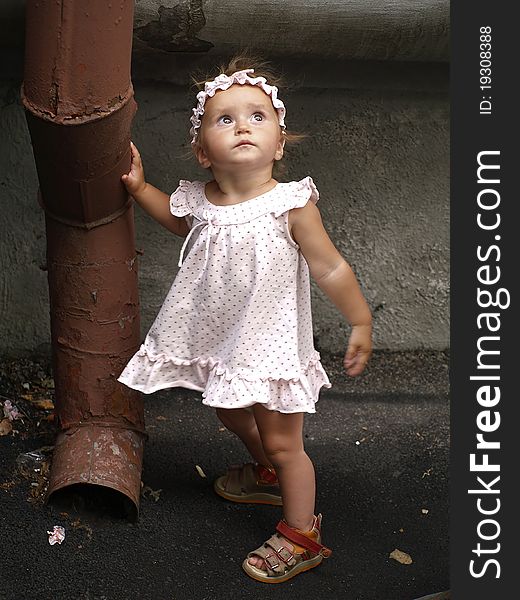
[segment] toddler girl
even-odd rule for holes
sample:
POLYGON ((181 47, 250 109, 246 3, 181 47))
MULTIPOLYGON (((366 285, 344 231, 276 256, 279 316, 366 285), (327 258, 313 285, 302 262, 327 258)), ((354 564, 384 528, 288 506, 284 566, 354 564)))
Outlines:
POLYGON ((280 583, 319 564, 332 552, 321 543, 321 515, 315 516, 315 480, 313 464, 303 448, 303 414, 314 413, 320 387, 331 387, 313 344, 310 301, 309 272, 353 327, 343 365, 351 377, 362 373, 371 352, 371 315, 356 278, 327 235, 317 209, 318 191, 310 177, 282 184, 272 178, 274 164, 283 157, 285 143, 292 138, 285 128, 285 107, 278 94, 275 77, 265 63, 253 64, 237 57, 197 94, 197 105, 191 118, 192 149, 200 165, 212 174, 209 183, 181 180, 176 191, 169 197, 145 181, 140 155, 133 143, 131 170, 121 178, 129 193, 159 223, 185 239, 180 255, 178 274, 143 345, 126 366, 118 381, 145 393, 176 386, 202 391, 203 404, 214 407, 222 423, 242 440, 255 462, 232 468, 214 483, 215 492, 231 501, 283 505, 283 519, 278 524, 274 535, 245 559, 242 567, 249 576, 261 582, 280 583))

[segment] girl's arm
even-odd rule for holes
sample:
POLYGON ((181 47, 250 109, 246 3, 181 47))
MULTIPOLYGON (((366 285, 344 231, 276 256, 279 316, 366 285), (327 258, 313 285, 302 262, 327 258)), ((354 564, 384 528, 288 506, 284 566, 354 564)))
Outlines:
POLYGON ((175 216, 171 214, 169 206, 169 196, 145 181, 144 171, 140 155, 135 145, 131 141, 131 167, 129 173, 122 175, 121 179, 128 192, 149 215, 170 231, 184 238, 189 232, 189 227, 184 218, 175 216))
POLYGON ((352 376, 359 375, 364 369, 372 350, 371 336, 372 332, 372 319, 370 310, 350 265, 345 261, 332 242, 324 228, 318 208, 310 201, 304 207, 291 210, 289 214, 289 225, 292 237, 298 245, 309 266, 310 272, 318 285, 338 308, 352 327, 344 364, 347 373, 352 376))

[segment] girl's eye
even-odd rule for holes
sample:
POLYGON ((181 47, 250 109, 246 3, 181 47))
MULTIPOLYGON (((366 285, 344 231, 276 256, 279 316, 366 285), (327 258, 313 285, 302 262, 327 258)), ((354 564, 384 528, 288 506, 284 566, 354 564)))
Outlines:
POLYGON ((227 115, 223 115, 218 119, 218 123, 226 124, 230 124, 232 121, 231 117, 227 115))
POLYGON ((264 120, 264 118, 262 114, 260 113, 256 113, 254 114, 253 115, 253 119, 258 122, 260 122, 264 120))

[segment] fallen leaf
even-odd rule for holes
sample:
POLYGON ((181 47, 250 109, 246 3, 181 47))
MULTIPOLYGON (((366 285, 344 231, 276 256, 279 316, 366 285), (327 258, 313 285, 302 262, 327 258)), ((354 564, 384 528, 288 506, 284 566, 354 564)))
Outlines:
POLYGON ((4 436, 9 434, 12 430, 12 426, 9 420, 10 419, 5 418, 5 419, 0 420, 0 436, 4 436))
POLYGON ((406 564, 407 565, 413 563, 412 559, 410 555, 398 549, 394 549, 390 554, 389 557, 393 559, 402 564, 406 564))
POLYGON ((150 494, 156 503, 159 500, 160 494, 162 491, 162 489, 157 489, 159 490, 152 490, 151 489, 150 494))
POLYGON ((81 529, 85 531, 86 531, 87 537, 89 541, 92 537, 93 531, 91 527, 85 524, 82 524, 79 519, 70 524, 75 528, 73 529, 81 529))
POLYGON ((159 421, 166 421, 167 419, 167 417, 160 415, 156 417, 156 420, 159 421))
POLYGON ((146 484, 142 489, 142 494, 145 498, 147 495, 152 497, 156 503, 159 500, 160 494, 162 491, 162 489, 154 490, 148 486, 146 484))
POLYGON ((41 381, 41 386, 45 388, 50 389, 54 388, 55 384, 54 383, 54 379, 52 378, 46 378, 42 380, 41 381))
POLYGON ((428 514, 429 510, 424 508, 422 509, 421 510, 422 514, 428 514))
POLYGON ((53 410, 54 408, 54 404, 51 400, 45 399, 41 400, 34 400, 32 401, 32 405, 40 409, 45 410, 53 410))
POLYGON ((198 465, 195 466, 198 473, 202 478, 206 478, 206 476, 202 468, 198 465))

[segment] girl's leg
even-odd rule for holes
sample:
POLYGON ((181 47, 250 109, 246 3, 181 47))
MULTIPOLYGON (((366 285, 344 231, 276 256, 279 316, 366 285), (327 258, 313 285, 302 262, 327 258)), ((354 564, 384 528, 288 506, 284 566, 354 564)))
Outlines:
MULTIPOLYGON (((271 464, 275 467, 279 482, 283 503, 284 518, 289 526, 304 531, 308 531, 312 528, 314 520, 315 498, 315 476, 313 464, 304 449, 303 438, 303 427, 304 413, 284 414, 266 409, 258 403, 254 408, 254 415, 262 442, 264 451, 271 464)), ((252 557, 248 562, 262 569, 263 561, 260 557, 252 557)), ((292 548, 291 544, 287 542, 288 547, 292 548)))
POLYGON ((272 467, 271 463, 265 454, 253 411, 246 409, 223 409, 217 408, 216 412, 219 419, 226 428, 237 435, 242 441, 251 455, 254 461, 265 466, 272 467))

